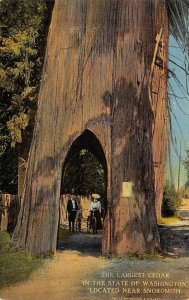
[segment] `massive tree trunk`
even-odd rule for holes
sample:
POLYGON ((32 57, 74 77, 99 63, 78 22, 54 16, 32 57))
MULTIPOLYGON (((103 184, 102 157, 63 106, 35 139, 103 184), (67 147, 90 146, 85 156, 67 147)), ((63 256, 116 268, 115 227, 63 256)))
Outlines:
POLYGON ((157 46, 154 52, 154 63, 152 66, 152 79, 150 88, 152 100, 152 104, 154 116, 152 143, 153 159, 154 172, 155 180, 155 186, 156 200, 155 204, 157 221, 161 218, 161 212, 163 193, 166 164, 168 141, 167 137, 168 135, 168 103, 167 88, 168 72, 167 68, 168 54, 168 25, 167 16, 163 7, 160 4, 156 9, 156 25, 157 31, 156 42, 157 46))
MULTIPOLYGON (((155 14, 160 11, 164 21, 163 28, 167 32, 166 12, 163 0, 158 1, 140 0, 56 0, 49 32, 45 63, 39 98, 39 104, 34 133, 29 159, 23 195, 23 202, 17 226, 12 239, 13 243, 19 247, 25 248, 35 254, 54 252, 56 248, 56 244, 59 214, 59 204, 62 167, 72 144, 88 147, 94 146, 92 150, 99 157, 105 156, 107 167, 107 209, 105 221, 103 240, 103 253, 112 253, 122 255, 128 252, 156 251, 159 247, 159 238, 156 221, 155 206, 155 177, 153 163, 153 131, 155 119, 153 99, 150 95, 149 82, 153 76, 152 65, 156 42, 156 35, 161 30, 155 14), (122 191, 123 182, 129 182, 133 187, 130 195, 122 191)), ((152 83, 153 87, 160 83, 158 76, 152 83)), ((157 106, 167 99, 161 99, 157 106)), ((165 84, 162 89, 166 88, 165 84)))

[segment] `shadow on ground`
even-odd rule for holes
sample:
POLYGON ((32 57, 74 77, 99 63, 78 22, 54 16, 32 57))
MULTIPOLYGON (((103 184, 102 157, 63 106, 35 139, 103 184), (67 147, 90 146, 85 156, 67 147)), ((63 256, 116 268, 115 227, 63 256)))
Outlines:
POLYGON ((171 254, 177 257, 188 257, 189 255, 189 225, 180 225, 178 226, 159 226, 159 231, 160 235, 161 245, 163 251, 171 254))
POLYGON ((69 250, 78 251, 80 255, 87 255, 94 256, 96 257, 101 256, 102 240, 102 235, 101 233, 93 235, 85 232, 80 232, 82 233, 75 233, 67 237, 62 241, 58 241, 58 250, 60 251, 69 250))
MULTIPOLYGON (((180 224, 180 225, 171 226, 159 225, 159 231, 162 251, 167 254, 171 255, 174 257, 189 257, 189 225, 184 225, 180 224)), ((87 233, 85 229, 80 233, 74 233, 60 241, 58 241, 58 247, 57 247, 59 251, 69 250, 73 251, 77 251, 79 255, 83 255, 84 256, 88 255, 96 257, 103 255, 101 250, 102 246, 102 231, 94 235, 87 233)))

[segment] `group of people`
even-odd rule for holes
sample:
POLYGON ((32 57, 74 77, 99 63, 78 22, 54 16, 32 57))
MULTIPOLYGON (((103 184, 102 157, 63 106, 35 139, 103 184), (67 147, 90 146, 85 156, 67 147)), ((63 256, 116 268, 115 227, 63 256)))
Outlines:
MULTIPOLYGON (((71 196, 67 203, 67 207, 69 226, 69 230, 70 232, 74 232, 75 222, 76 216, 79 209, 79 208, 76 196, 71 196)), ((101 212, 101 208, 100 195, 96 194, 92 194, 92 199, 89 204, 89 213, 94 212, 94 216, 96 217, 97 223, 97 230, 101 230, 102 229, 101 212)))

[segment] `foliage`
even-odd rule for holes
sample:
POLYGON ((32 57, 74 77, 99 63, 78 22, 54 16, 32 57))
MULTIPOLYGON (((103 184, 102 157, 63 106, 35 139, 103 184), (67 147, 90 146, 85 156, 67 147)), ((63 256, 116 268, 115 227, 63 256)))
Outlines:
POLYGON ((0 189, 4 192, 13 193, 17 192, 18 151, 21 147, 29 149, 30 142, 34 123, 35 114, 37 107, 37 98, 40 82, 44 57, 44 53, 49 22, 52 9, 53 1, 43 0, 1 0, 0 3, 0 100, 0 168, 1 174, 0 189), (15 147, 22 144, 24 146, 15 147), (12 147, 16 151, 11 151, 12 147))
POLYGON ((0 267, 1 265, 0 272, 0 288, 4 287, 11 284, 27 279, 31 273, 33 271, 39 268, 42 264, 42 260, 34 258, 32 258, 29 254, 24 251, 17 249, 16 249, 10 245, 10 238, 7 232, 0 232, 0 267))
POLYGON ((180 207, 181 203, 181 198, 179 192, 176 191, 174 186, 172 185, 167 181, 164 187, 163 199, 162 210, 162 216, 165 217, 172 217, 176 215, 177 215, 178 208, 180 207))
POLYGON ((63 182, 63 193, 71 193, 74 188, 74 193, 80 195, 88 195, 93 193, 97 193, 104 197, 105 193, 105 180, 104 175, 105 177, 104 171, 102 166, 99 162, 94 155, 87 150, 82 148, 82 150, 69 159, 64 171, 63 182))
POLYGON ((188 38, 189 30, 188 24, 189 20, 189 0, 167 0, 166 2, 168 14, 170 32, 174 37, 177 41, 183 51, 184 52, 188 53, 189 47, 189 42, 188 38))
POLYGON ((11 136, 11 141, 12 139, 11 146, 14 147, 15 147, 16 143, 20 143, 22 142, 22 138, 21 133, 22 129, 25 129, 28 125, 29 120, 29 116, 26 114, 22 112, 17 115, 14 115, 11 120, 7 122, 7 127, 10 132, 11 136))
POLYGON ((12 9, 13 0, 2 0, 0 3, 0 44, 0 94, 1 98, 0 113, 0 140, 1 144, 0 151, 2 155, 9 146, 15 147, 16 143, 22 143, 22 132, 29 124, 33 124, 37 103, 37 96, 41 75, 42 66, 44 54, 44 49, 46 33, 46 26, 49 18, 48 7, 48 2, 45 0, 28 0, 14 1, 14 12, 12 9))

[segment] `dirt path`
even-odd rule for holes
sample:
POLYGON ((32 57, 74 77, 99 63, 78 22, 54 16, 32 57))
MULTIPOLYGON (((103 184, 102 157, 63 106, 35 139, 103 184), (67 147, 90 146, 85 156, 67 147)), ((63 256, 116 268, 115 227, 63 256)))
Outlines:
MULTIPOLYGON (((184 251, 180 254, 176 252, 173 257, 178 258, 172 258, 150 260, 126 259, 105 259, 100 256, 101 235, 94 236, 82 233, 84 234, 75 234, 65 239, 65 241, 59 244, 59 249, 53 260, 47 260, 44 267, 33 274, 28 281, 0 290, 0 298, 7 300, 70 300, 81 299, 120 300, 133 299, 138 300, 149 299, 184 300, 189 299, 189 259, 184 251), (149 290, 146 289, 145 282, 151 283, 156 286, 148 286, 149 290)), ((173 253, 175 246, 173 242, 171 249, 170 243, 173 234, 178 231, 179 225, 174 228, 161 227, 160 232, 163 245, 165 249, 173 253)))

